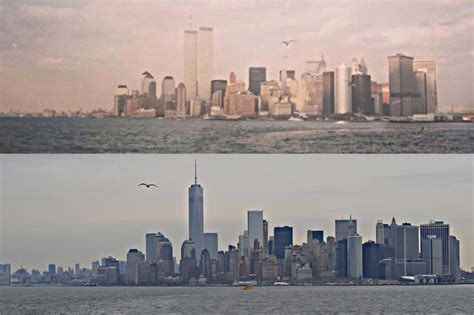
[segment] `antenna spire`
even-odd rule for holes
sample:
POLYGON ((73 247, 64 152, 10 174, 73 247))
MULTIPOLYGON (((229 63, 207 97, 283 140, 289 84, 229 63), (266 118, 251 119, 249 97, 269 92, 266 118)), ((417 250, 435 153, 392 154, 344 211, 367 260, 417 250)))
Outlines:
POLYGON ((190 15, 189 18, 189 29, 192 30, 192 15, 190 15))
POLYGON ((195 185, 197 185, 197 161, 195 158, 195 185))

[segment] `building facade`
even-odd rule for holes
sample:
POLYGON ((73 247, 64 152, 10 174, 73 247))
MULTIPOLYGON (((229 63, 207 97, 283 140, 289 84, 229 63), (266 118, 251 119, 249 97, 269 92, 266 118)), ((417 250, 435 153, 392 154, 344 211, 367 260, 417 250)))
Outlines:
POLYGON ((264 67, 250 67, 249 70, 249 91, 251 91, 254 95, 259 96, 260 94, 260 86, 262 82, 266 82, 266 68, 264 67))

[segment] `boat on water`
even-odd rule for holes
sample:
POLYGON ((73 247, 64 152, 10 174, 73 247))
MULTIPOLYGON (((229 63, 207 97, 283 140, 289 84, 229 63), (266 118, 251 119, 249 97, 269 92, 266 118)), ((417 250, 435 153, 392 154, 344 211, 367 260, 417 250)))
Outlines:
POLYGON ((287 120, 289 121, 300 122, 304 121, 304 119, 297 117, 291 117, 287 120))
POLYGON ((336 122, 334 123, 336 124, 344 124, 348 122, 341 120, 336 122))
POLYGON ((289 286, 289 283, 287 282, 274 282, 274 286, 289 286))
POLYGON ((253 290, 253 286, 249 284, 247 286, 246 284, 243 288, 244 291, 249 291, 253 290))

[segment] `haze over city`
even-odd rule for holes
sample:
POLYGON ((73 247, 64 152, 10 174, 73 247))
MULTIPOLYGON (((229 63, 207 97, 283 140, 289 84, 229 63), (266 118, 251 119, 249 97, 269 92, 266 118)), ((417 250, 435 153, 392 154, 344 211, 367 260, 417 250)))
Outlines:
POLYGON ((183 31, 191 25, 193 29, 203 26, 214 27, 214 78, 227 78, 231 70, 246 81, 249 66, 267 66, 268 78, 277 78, 283 55, 281 40, 295 39, 295 43, 289 54, 288 62, 300 75, 304 68, 305 61, 318 59, 323 53, 330 69, 343 62, 349 63, 353 57, 364 57, 374 80, 383 82, 388 80, 387 56, 400 52, 410 55, 436 59, 438 64, 438 90, 440 110, 447 110, 443 106, 455 104, 468 107, 473 105, 472 38, 465 35, 473 32, 473 9, 470 1, 424 1, 418 2, 370 1, 364 3, 341 1, 292 2, 255 1, 233 2, 197 1, 193 2, 111 1, 60 1, 56 0, 34 1, 6 1, 0 4, 3 31, 0 40, 0 84, 3 88, 0 100, 0 110, 14 110, 37 111, 46 107, 65 110, 74 109, 111 108, 111 98, 118 83, 127 82, 133 89, 140 86, 140 72, 150 70, 159 81, 166 75, 173 75, 178 83, 182 80, 183 31))
POLYGON ((320 155, 316 156, 275 155, 271 156, 225 155, 160 155, 104 156, 70 155, 2 156, 0 160, 1 182, 1 209, 0 260, 11 263, 13 268, 46 268, 47 264, 53 262, 63 266, 71 266, 76 262, 88 267, 91 261, 105 256, 124 257, 129 248, 145 249, 145 233, 162 232, 169 238, 178 257, 181 244, 188 236, 187 189, 194 181, 194 158, 198 160, 198 181, 204 188, 204 230, 219 233, 219 249, 225 249, 229 243, 236 245, 239 235, 246 226, 247 210, 262 209, 270 227, 288 225, 293 226, 295 243, 304 242, 307 229, 323 229, 326 235, 334 235, 334 220, 351 215, 358 221, 358 229, 364 241, 375 240, 375 226, 379 218, 388 224, 394 215, 399 224, 406 222, 418 225, 434 220, 443 220, 451 225, 451 233, 461 241, 461 267, 469 270, 473 263, 472 242, 473 237, 472 188, 473 161, 471 156, 420 156, 374 156, 369 160, 363 156, 320 155), (142 182, 155 182, 160 188, 151 190, 136 185, 142 182))

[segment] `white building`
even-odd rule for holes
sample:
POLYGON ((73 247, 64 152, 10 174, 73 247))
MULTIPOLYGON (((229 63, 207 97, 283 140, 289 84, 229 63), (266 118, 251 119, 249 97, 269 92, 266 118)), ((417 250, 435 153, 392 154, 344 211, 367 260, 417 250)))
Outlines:
POLYGON ((336 68, 335 75, 335 114, 348 114, 352 113, 352 91, 351 68, 346 64, 342 64, 336 68))
POLYGON ((146 94, 149 97, 156 97, 156 82, 153 76, 147 71, 146 70, 143 74, 144 76, 142 82, 142 94, 146 94))
POLYGON ((186 88, 186 99, 188 100, 192 99, 197 96, 197 38, 198 36, 197 31, 189 30, 184 31, 184 68, 184 84, 186 88))
POLYGON ((138 263, 143 261, 146 259, 145 258, 142 252, 141 252, 136 249, 130 249, 128 253, 127 254, 127 258, 125 268, 126 282, 130 284, 138 284, 139 281, 138 276, 138 263))
POLYGON ((197 76, 198 86, 198 95, 207 102, 211 101, 210 100, 211 94, 211 83, 213 72, 213 29, 208 27, 200 27, 199 30, 198 40, 197 61, 197 66, 198 72, 197 76))
POLYGON ((184 84, 182 83, 180 83, 177 88, 177 101, 176 105, 177 115, 179 117, 185 117, 186 115, 186 88, 184 84))
POLYGON ((176 99, 176 88, 174 78, 171 76, 165 76, 162 82, 162 98, 165 103, 173 101, 176 99))
POLYGON ((248 248, 253 251, 255 239, 258 241, 260 247, 264 246, 263 245, 263 211, 259 210, 249 210, 248 213, 248 248))

